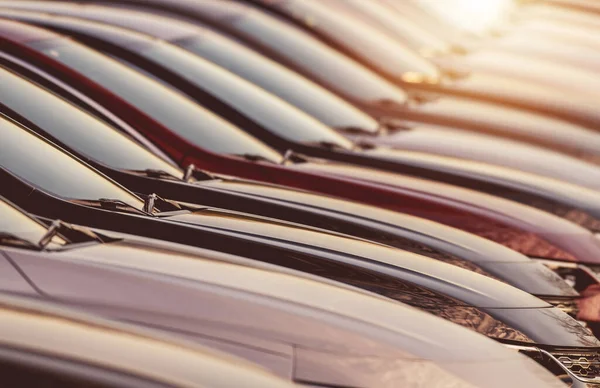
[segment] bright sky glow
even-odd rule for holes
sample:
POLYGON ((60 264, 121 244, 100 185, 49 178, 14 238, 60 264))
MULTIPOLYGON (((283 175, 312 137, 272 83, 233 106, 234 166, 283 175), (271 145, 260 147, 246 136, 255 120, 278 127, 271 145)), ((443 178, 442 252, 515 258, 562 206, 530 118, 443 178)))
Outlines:
POLYGON ((513 3, 511 0, 419 0, 417 1, 433 12, 438 16, 445 19, 460 28, 468 31, 477 33, 484 32, 503 22, 511 10, 513 3))

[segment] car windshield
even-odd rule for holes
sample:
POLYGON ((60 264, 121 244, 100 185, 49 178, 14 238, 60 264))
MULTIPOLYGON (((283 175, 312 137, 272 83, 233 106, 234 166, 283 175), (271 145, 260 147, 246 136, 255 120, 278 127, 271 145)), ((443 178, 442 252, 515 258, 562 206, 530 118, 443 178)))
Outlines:
POLYGON ((4 119, 0 119, 0 166, 17 176, 42 190, 64 198, 72 199, 95 200, 104 198, 121 201, 137 209, 142 209, 143 203, 140 199, 69 155, 26 130, 4 119))
MULTIPOLYGON (((7 234, 15 236, 19 238, 25 239, 33 243, 38 243, 47 232, 47 228, 35 221, 15 207, 1 199, 0 200, 0 234, 7 234)), ((55 236, 52 240, 53 243, 63 245, 67 242, 59 236, 55 236)))
POLYGON ((311 29, 325 36, 359 57, 372 65, 379 71, 389 76, 399 79, 407 72, 415 72, 434 77, 439 77, 439 72, 435 65, 384 33, 380 32, 350 15, 341 17, 334 7, 329 7, 320 0, 290 0, 278 3, 277 8, 305 24, 309 25, 311 29))
POLYGON ((193 37, 175 43, 187 50, 207 59, 276 95, 333 128, 346 128, 350 127, 370 131, 376 131, 378 127, 377 121, 362 112, 334 94, 298 74, 244 46, 226 37, 204 31, 202 37, 193 37))
POLYGON ((30 46, 79 72, 119 96, 180 136, 200 147, 216 153, 235 155, 252 154, 279 164, 282 158, 278 153, 233 125, 168 87, 136 71, 117 61, 73 41, 65 39, 30 43, 30 46))
POLYGON ((178 177, 182 175, 180 170, 156 156, 137 143, 108 125, 59 97, 5 69, 0 68, 0 89, 12 91, 0 95, 0 103, 19 114, 69 147, 100 163, 120 169, 135 170, 143 170, 150 169, 164 171, 178 177))
POLYGON ((311 143, 325 142, 335 144, 342 148, 352 149, 352 143, 334 131, 317 120, 261 88, 218 66, 180 48, 166 43, 160 43, 152 46, 142 52, 145 57, 177 73, 182 77, 206 91, 271 132, 290 141, 302 143, 311 143))
POLYGON ((294 67, 314 80, 348 99, 368 104, 383 101, 392 101, 398 104, 404 104, 407 100, 407 96, 404 91, 363 66, 331 48, 305 32, 291 25, 259 12, 251 12, 244 17, 232 21, 230 26, 235 32, 275 57, 283 58, 294 67))

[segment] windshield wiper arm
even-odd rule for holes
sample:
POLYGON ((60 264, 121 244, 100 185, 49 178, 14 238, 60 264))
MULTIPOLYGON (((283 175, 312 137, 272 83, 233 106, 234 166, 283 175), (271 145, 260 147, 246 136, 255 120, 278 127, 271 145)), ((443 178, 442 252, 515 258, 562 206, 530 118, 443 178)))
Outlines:
POLYGON ((67 233, 77 233, 82 234, 86 237, 99 243, 105 243, 106 241, 90 229, 83 227, 76 226, 65 222, 58 219, 53 221, 49 226, 45 234, 39 240, 38 244, 41 249, 45 249, 54 237, 60 233, 62 234, 67 233))
POLYGON ((7 244, 23 248, 27 248, 31 249, 40 250, 41 248, 40 246, 34 243, 29 240, 10 233, 4 232, 0 232, 0 244, 6 245, 7 244))
POLYGON ((206 171, 196 168, 194 164, 189 164, 186 168, 180 177, 166 171, 158 169, 132 170, 125 170, 131 173, 138 175, 142 175, 151 178, 163 179, 187 182, 191 182, 193 179, 208 180, 212 180, 216 179, 213 175, 206 171))
POLYGON ((174 180, 180 180, 182 179, 170 173, 163 170, 157 169, 146 169, 144 170, 126 170, 134 174, 141 175, 143 175, 150 178, 156 178, 174 180))
POLYGON ((100 198, 101 199, 89 200, 85 199, 81 200, 72 200, 73 202, 78 203, 83 205, 99 207, 103 209, 117 211, 122 211, 126 210, 130 212, 138 214, 147 216, 152 214, 146 212, 140 209, 121 200, 116 199, 100 198))

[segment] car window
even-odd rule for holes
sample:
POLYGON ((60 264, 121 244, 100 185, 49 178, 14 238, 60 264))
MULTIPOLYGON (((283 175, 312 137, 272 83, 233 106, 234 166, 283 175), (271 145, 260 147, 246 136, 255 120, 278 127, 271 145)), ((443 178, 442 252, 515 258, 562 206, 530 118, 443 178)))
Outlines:
POLYGON ((90 168, 35 135, 4 119, 0 119, 0 166, 41 189, 65 198, 93 200, 102 198, 120 200, 138 209, 142 209, 144 203, 138 198, 90 168))
POLYGON ((213 95, 264 128, 281 137, 294 142, 327 142, 336 144, 341 147, 351 149, 352 143, 327 126, 276 96, 232 73, 208 61, 198 57, 178 47, 168 44, 158 44, 144 50, 141 55, 177 73, 188 81, 213 95))
MULTIPOLYGON (((30 241, 35 242, 39 241, 48 229, 46 228, 23 213, 19 210, 8 203, 0 199, 0 233, 7 233, 24 238, 30 241)), ((53 243, 60 244, 65 244, 64 240, 58 236, 55 236, 52 240, 53 243)))
POLYGON ((230 27, 236 32, 276 57, 283 58, 289 63, 293 63, 301 72, 345 97, 355 101, 370 103, 386 100, 402 104, 407 100, 407 96, 403 91, 366 68, 333 49, 301 30, 295 27, 268 17, 258 12, 253 12, 230 23, 230 27))
POLYGON ((278 153, 231 124, 193 102, 184 96, 161 84, 110 58, 73 41, 63 39, 41 43, 33 42, 30 46, 72 68, 119 96, 180 136, 201 147, 216 153, 230 154, 234 155, 243 154, 259 155, 275 162, 280 162, 281 157, 278 153))
POLYGON ((378 71, 399 79, 407 72, 416 72, 435 77, 439 76, 438 70, 434 65, 414 51, 403 45, 389 36, 374 29, 357 19, 350 17, 341 17, 334 7, 328 7, 319 0, 293 0, 284 2, 278 8, 285 9, 286 14, 292 15, 297 19, 309 21, 311 29, 317 31, 359 57, 363 60, 375 66, 378 71))
POLYGON ((334 94, 298 74, 244 46, 234 41, 219 35, 203 33, 203 37, 193 37, 177 42, 179 46, 199 55, 267 90, 316 118, 328 126, 335 128, 345 128, 349 127, 358 128, 368 131, 376 131, 378 127, 377 121, 365 114, 334 94))
POLYGON ((136 170, 154 169, 166 171, 175 176, 181 176, 180 170, 153 154, 137 143, 101 121, 59 97, 8 71, 0 68, 0 89, 12 91, 0 95, 0 103, 24 117, 69 147, 103 164, 121 169, 136 170))

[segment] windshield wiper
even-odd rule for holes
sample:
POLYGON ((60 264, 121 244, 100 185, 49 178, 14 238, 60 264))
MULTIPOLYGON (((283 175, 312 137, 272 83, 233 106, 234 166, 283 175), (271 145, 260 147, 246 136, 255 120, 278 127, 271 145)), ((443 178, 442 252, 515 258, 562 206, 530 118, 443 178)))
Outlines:
POLYGON ((348 133, 346 134, 361 135, 377 135, 378 133, 378 129, 374 130, 374 131, 360 127, 354 126, 344 126, 340 127, 335 127, 334 129, 338 131, 348 133))
MULTIPOLYGON (((99 243, 105 243, 107 241, 88 228, 76 226, 62 221, 58 219, 51 222, 46 232, 39 240, 38 245, 41 249, 45 249, 52 239, 60 233, 62 235, 68 234, 72 235, 77 234, 83 235, 87 239, 95 241, 99 243)), ((82 238, 78 236, 75 240, 79 240, 82 238)))
POLYGON ((84 205, 95 207, 99 207, 106 210, 121 211, 127 211, 129 212, 147 216, 152 214, 146 212, 140 209, 121 200, 115 199, 99 198, 101 199, 91 200, 84 199, 82 200, 72 200, 72 202, 84 205))
POLYGON ((197 179, 202 180, 212 180, 217 179, 213 175, 206 171, 196 168, 195 164, 191 164, 186 167, 182 174, 180 178, 166 171, 158 169, 132 170, 124 170, 137 175, 142 175, 151 178, 164 179, 178 181, 188 182, 192 182, 197 179))
POLYGON ((310 146, 315 146, 329 150, 342 150, 346 151, 350 149, 349 148, 342 145, 341 144, 329 141, 322 140, 320 141, 314 141, 304 142, 303 144, 310 146))
POLYGON ((182 179, 180 178, 179 178, 172 174, 163 170, 157 169, 146 169, 144 170, 125 170, 127 171, 134 174, 138 175, 142 175, 151 178, 167 179, 172 180, 176 180, 178 181, 182 179))
POLYGON ((7 232, 0 232, 0 244, 5 245, 9 245, 24 248, 32 249, 36 250, 40 250, 41 248, 40 246, 26 239, 7 232))

